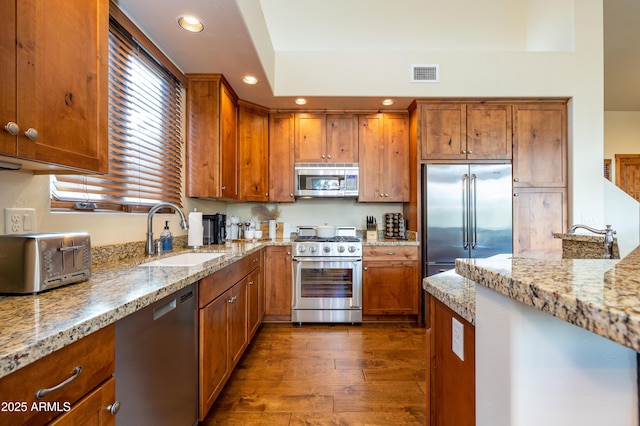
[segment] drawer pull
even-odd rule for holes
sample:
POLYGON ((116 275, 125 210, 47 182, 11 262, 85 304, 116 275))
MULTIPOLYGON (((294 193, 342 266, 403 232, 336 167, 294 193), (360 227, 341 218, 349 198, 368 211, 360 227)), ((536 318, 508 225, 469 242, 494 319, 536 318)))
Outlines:
POLYGON ((71 382, 77 378, 82 371, 82 366, 76 366, 73 371, 72 375, 67 379, 59 384, 53 387, 49 388, 41 389, 36 392, 36 398, 41 399, 48 394, 63 387, 71 382))
POLYGON ((120 403, 121 402, 117 401, 112 404, 106 407, 107 410, 110 414, 115 415, 119 412, 120 408, 120 403))
POLYGON ((385 255, 392 256, 397 254, 394 252, 385 252, 385 255))

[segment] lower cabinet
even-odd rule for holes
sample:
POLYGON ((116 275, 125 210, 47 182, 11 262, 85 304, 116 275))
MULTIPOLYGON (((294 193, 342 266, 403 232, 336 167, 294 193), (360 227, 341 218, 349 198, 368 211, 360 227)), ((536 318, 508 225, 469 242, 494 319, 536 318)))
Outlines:
POLYGON ((553 237, 554 233, 566 232, 567 226, 567 190, 563 188, 514 188, 513 199, 513 253, 517 255, 556 254, 562 254, 562 241, 553 237))
POLYGON ((199 417, 201 422, 215 401, 242 355, 253 335, 262 321, 264 285, 261 271, 263 251, 258 251, 200 280, 199 285, 199 417))
POLYGON ((428 405, 430 409, 430 425, 436 426, 475 426, 475 327, 434 297, 430 297, 431 328, 430 333, 430 366, 428 376, 428 381, 430 400, 428 405), (462 325, 462 360, 453 350, 453 327, 454 319, 462 325))
POLYGON ((419 315, 419 275, 418 246, 364 246, 363 251, 363 315, 419 315))
POLYGON ((266 248, 265 265, 265 321, 280 322, 291 322, 292 277, 292 267, 291 246, 272 246, 266 248))
POLYGON ((3 404, 0 410, 0 425, 12 425, 25 424, 36 425, 45 424, 57 417, 55 425, 79 424, 112 425, 116 423, 114 415, 117 411, 115 397, 115 380, 113 376, 115 365, 115 325, 109 325, 11 374, 0 379, 0 400, 3 404))

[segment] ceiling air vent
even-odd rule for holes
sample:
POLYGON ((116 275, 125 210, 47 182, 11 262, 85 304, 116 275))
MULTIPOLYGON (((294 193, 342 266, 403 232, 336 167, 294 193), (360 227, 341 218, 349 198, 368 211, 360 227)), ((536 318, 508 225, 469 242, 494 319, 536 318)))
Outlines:
POLYGON ((439 82, 439 65, 435 64, 428 64, 424 65, 411 65, 411 82, 439 82))

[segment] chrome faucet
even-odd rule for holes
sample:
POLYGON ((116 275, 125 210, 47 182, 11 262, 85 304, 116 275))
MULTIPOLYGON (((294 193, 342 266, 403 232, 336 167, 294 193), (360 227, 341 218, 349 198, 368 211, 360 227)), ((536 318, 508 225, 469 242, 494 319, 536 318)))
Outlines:
POLYGON ((569 233, 575 233, 576 229, 580 228, 585 229, 593 233, 605 236, 604 241, 604 258, 609 259, 613 258, 613 245, 614 239, 613 235, 616 234, 616 231, 612 229, 612 225, 606 225, 606 228, 604 230, 600 230, 589 227, 589 226, 577 224, 573 226, 569 229, 569 233))
POLYGON ((166 202, 161 202, 152 207, 148 212, 147 221, 146 246, 146 254, 149 256, 153 256, 155 253, 155 248, 153 242, 152 222, 153 216, 159 209, 167 207, 173 208, 180 216, 181 220, 180 225, 183 230, 188 230, 188 223, 181 209, 176 205, 172 203, 166 202))

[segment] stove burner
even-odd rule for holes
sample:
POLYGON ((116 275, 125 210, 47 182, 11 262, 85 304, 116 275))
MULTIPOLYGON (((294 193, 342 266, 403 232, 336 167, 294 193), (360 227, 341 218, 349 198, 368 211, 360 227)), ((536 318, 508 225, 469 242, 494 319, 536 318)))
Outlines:
POLYGON ((299 236, 293 241, 298 242, 358 242, 362 241, 358 238, 353 236, 342 236, 326 237, 326 238, 314 236, 299 236))

